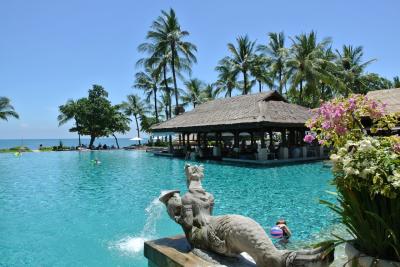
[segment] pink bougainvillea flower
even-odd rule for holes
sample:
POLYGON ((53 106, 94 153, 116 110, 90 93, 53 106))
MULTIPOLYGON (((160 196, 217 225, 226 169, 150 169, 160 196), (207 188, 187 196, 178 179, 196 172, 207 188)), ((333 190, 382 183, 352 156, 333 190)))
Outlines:
POLYGON ((313 135, 309 134, 308 134, 304 137, 303 141, 304 139, 304 142, 308 143, 312 143, 312 142, 315 138, 313 135))

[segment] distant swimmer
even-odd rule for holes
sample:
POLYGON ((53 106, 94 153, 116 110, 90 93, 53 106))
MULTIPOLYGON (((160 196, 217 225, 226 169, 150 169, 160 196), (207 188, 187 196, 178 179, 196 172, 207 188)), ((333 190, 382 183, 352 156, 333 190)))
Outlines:
POLYGON ((101 164, 101 161, 97 159, 96 159, 92 161, 94 162, 93 163, 97 165, 101 164))

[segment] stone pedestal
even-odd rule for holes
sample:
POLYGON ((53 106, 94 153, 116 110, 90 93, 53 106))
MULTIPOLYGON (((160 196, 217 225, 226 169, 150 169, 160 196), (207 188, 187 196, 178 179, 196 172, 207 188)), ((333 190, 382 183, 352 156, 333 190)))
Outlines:
POLYGON ((256 267, 256 265, 251 261, 242 256, 235 258, 225 257, 212 253, 199 250, 192 251, 189 244, 183 235, 178 235, 180 236, 169 237, 151 241, 145 242, 144 247, 144 255, 148 260, 148 266, 151 267, 215 267, 219 266, 234 267, 256 267))
POLYGON ((213 149, 213 157, 221 157, 221 148, 217 146, 214 146, 213 149))
POLYGON ((302 156, 303 158, 307 158, 307 148, 308 147, 304 146, 302 148, 302 156))
POLYGON ((288 159, 289 157, 289 151, 287 147, 281 147, 279 150, 279 159, 288 159))
POLYGON ((266 148, 258 148, 258 152, 257 159, 260 160, 268 160, 268 149, 266 148))
POLYGON ((324 146, 319 146, 319 157, 323 157, 324 155, 324 146))

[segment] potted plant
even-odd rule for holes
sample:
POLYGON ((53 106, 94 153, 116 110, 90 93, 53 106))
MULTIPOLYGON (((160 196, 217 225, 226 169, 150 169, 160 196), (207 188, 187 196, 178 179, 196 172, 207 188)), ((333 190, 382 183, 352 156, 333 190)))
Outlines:
POLYGON ((326 204, 341 217, 341 221, 346 227, 353 239, 346 241, 346 253, 351 263, 357 266, 370 266, 376 264, 375 266, 400 266, 400 136, 377 136, 378 131, 386 131, 396 125, 398 116, 385 114, 385 105, 361 95, 353 95, 348 98, 339 98, 321 105, 307 125, 313 133, 305 137, 305 142, 313 142, 316 138, 321 145, 331 146, 332 150, 330 157, 333 163, 334 184, 337 188, 338 204, 321 201, 326 204), (362 124, 363 118, 369 118, 371 122, 368 129, 362 124))

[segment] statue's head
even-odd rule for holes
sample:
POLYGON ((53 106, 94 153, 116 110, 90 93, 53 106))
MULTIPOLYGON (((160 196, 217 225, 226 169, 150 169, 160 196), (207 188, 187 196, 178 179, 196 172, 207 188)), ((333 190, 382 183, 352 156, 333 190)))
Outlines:
POLYGON ((201 181, 204 177, 204 166, 202 165, 195 165, 191 166, 190 164, 185 164, 185 172, 187 179, 187 185, 189 185, 191 181, 196 181, 201 182, 201 181))
POLYGON ((179 192, 181 191, 177 190, 172 190, 165 192, 159 199, 160 201, 166 205, 168 214, 170 218, 177 222, 181 214, 182 206, 182 201, 179 192))

